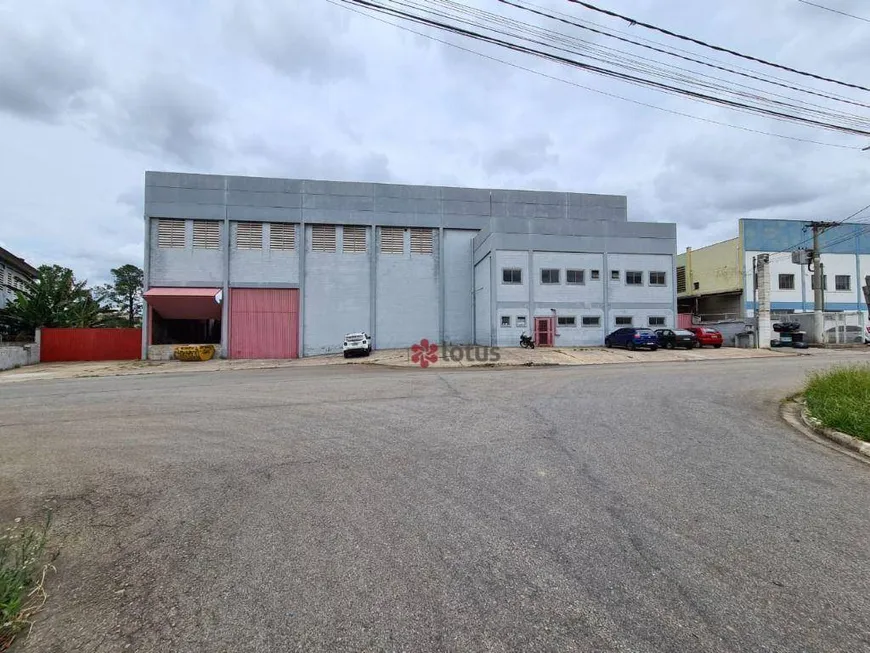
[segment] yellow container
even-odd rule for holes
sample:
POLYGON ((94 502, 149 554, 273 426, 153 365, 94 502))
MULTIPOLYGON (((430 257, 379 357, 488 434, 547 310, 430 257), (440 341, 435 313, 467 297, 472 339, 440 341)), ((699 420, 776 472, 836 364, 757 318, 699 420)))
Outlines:
POLYGON ((174 348, 174 356, 177 360, 186 361, 206 361, 212 359, 216 351, 214 345, 188 345, 174 348))

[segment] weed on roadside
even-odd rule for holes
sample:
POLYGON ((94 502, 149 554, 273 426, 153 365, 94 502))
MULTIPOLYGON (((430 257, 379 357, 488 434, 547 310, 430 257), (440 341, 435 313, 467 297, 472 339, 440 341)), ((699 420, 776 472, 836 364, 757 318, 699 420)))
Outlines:
POLYGON ((44 583, 47 572, 54 569, 51 563, 56 556, 50 556, 46 550, 47 537, 51 522, 51 513, 46 513, 45 520, 38 526, 23 525, 21 518, 15 519, 13 525, 0 530, 0 652, 7 650, 18 635, 32 626, 32 619, 44 605, 47 598, 44 583))
POLYGON ((827 426, 870 442, 870 365, 852 365, 812 374, 805 392, 807 408, 811 415, 827 426))

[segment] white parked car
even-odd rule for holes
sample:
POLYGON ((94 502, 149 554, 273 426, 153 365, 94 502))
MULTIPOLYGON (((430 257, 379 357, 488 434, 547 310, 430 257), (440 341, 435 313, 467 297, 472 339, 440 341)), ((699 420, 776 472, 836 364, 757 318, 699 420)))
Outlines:
POLYGON ((343 345, 343 354, 346 359, 352 354, 369 355, 372 350, 371 337, 367 334, 363 332, 351 333, 345 335, 343 345))

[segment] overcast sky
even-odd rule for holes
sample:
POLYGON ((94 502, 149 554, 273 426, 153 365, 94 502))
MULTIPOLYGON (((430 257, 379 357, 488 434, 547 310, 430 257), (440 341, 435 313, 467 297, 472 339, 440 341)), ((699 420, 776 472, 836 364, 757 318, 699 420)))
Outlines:
MULTIPOLYGON (((736 235, 738 217, 837 219, 870 202, 870 152, 829 148, 752 134, 648 109, 496 63, 359 16, 320 0, 0 0, 0 244, 34 264, 59 262, 95 284, 106 279, 111 266, 142 262, 142 189, 146 169, 333 179, 561 190, 628 195, 629 219, 677 222, 680 249, 736 235)), ((857 83, 866 83, 870 60, 870 24, 788 0, 600 0, 596 3, 647 21, 781 63, 857 83)), ((495 50, 488 52, 588 86, 691 114, 759 129, 854 146, 867 146, 858 139, 785 125, 651 92, 495 50)), ((538 0, 540 4, 667 43, 667 38, 604 18, 562 0, 538 0)), ((820 3, 870 17, 866 0, 826 0, 820 3)), ((488 0, 473 3, 529 21, 533 17, 488 0)), ((816 82, 818 89, 846 91, 816 82)))

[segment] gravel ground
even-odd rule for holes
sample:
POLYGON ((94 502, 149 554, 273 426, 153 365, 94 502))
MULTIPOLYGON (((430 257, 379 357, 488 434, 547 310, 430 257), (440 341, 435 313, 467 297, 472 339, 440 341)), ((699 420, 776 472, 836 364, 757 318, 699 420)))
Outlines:
POLYGON ((22 651, 182 651, 857 651, 870 649, 870 468, 791 431, 777 416, 778 399, 799 387, 807 370, 866 356, 866 352, 828 353, 758 360, 477 370, 397 369, 356 365, 21 382, 0 387, 0 518, 33 517, 47 500, 56 510, 54 538, 63 548, 48 586, 51 597, 22 651))

